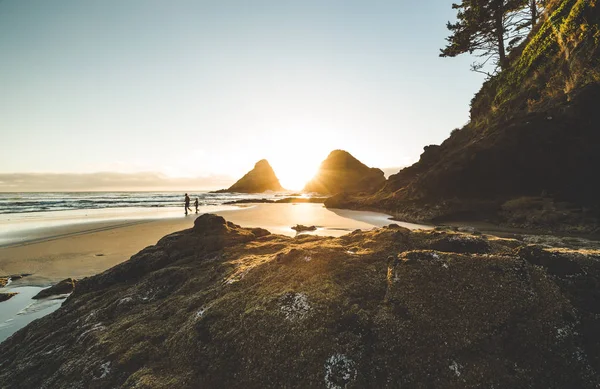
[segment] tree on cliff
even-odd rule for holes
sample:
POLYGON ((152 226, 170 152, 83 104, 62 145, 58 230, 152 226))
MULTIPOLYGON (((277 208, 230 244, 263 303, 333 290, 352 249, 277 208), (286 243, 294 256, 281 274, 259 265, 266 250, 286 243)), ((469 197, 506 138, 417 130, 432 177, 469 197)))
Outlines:
POLYGON ((539 19, 540 13, 547 7, 548 0, 529 0, 528 9, 529 22, 528 24, 532 29, 534 25, 535 26, 539 19))
POLYGON ((526 34, 523 30, 524 15, 523 10, 529 8, 533 14, 526 18, 530 21, 537 20, 537 4, 535 0, 464 0, 459 4, 453 4, 452 8, 457 10, 457 23, 448 22, 447 27, 452 33, 447 39, 448 45, 441 52, 440 57, 454 57, 461 54, 468 53, 472 54, 476 52, 478 56, 484 58, 483 62, 472 64, 472 70, 479 71, 491 60, 495 62, 496 67, 505 68, 508 63, 507 54, 526 34))

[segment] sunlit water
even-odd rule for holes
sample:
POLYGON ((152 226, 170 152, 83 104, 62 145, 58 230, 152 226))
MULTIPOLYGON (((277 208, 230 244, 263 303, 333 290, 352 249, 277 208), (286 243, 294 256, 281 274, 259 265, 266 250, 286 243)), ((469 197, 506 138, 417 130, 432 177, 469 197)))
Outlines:
MULTIPOLYGON (((46 228, 87 223, 116 222, 123 221, 131 222, 155 219, 181 217, 183 213, 184 198, 181 192, 85 192, 83 193, 0 193, 0 246, 25 241, 31 238, 31 231, 39 232, 46 228)), ((190 207, 194 209, 195 198, 199 200, 199 213, 213 212, 236 208, 225 203, 243 199, 277 199, 289 196, 288 193, 238 194, 198 192, 190 193, 191 201, 190 207)))
MULTIPOLYGON (((57 192, 55 193, 0 193, 0 214, 15 214, 75 210, 102 210, 114 208, 136 208, 140 209, 159 208, 183 208, 184 193, 180 192, 57 192)), ((202 192, 190 192, 191 203, 198 199, 200 206, 210 206, 221 205, 227 202, 243 199, 273 199, 290 196, 288 193, 280 193, 270 192, 258 194, 214 193, 204 191, 202 192)))
POLYGON ((34 300, 31 298, 45 288, 30 286, 21 286, 23 287, 5 288, 0 290, 4 292, 17 292, 18 294, 6 301, 0 303, 0 342, 2 342, 18 330, 24 327, 34 320, 51 313, 60 307, 66 296, 56 296, 38 300, 34 300))

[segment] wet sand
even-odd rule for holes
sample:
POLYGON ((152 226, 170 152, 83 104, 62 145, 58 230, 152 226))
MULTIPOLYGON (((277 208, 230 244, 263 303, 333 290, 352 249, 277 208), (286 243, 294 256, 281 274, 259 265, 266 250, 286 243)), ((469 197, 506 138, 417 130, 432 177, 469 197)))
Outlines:
MULTIPOLYGON (((32 275, 16 281, 10 286, 34 285, 45 286, 69 277, 78 278, 94 275, 128 259, 143 248, 154 244, 161 238, 167 234, 192 227, 196 214, 185 217, 153 220, 127 220, 86 223, 45 228, 27 233, 27 237, 3 244, 0 248, 0 276, 27 273, 32 275)), ((368 229, 387 225, 393 223, 404 224, 390 221, 388 215, 371 212, 364 212, 341 210, 328 210, 321 204, 256 204, 235 209, 213 212, 240 226, 265 228, 273 233, 293 236, 297 233, 290 228, 296 224, 313 225, 319 227, 314 233, 319 235, 340 236, 356 229, 368 229)), ((406 227, 419 228, 424 226, 405 224, 406 227)))

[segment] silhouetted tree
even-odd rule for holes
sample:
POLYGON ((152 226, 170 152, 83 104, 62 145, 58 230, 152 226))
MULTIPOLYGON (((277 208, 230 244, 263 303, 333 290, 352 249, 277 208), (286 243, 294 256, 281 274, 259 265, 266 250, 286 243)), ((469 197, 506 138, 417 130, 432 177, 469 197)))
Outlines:
POLYGON ((441 52, 440 57, 453 57, 465 53, 475 54, 486 59, 482 62, 472 64, 472 70, 480 71, 492 58, 497 66, 504 68, 507 64, 507 54, 525 35, 519 27, 522 22, 522 12, 532 0, 464 0, 459 4, 453 4, 452 8, 457 10, 457 23, 448 22, 447 27, 451 32, 451 36, 447 38, 448 44, 441 52))
POLYGON ((532 29, 537 23, 539 19, 540 13, 545 9, 546 5, 548 2, 548 0, 529 0, 529 9, 530 21, 529 25, 530 25, 532 29))

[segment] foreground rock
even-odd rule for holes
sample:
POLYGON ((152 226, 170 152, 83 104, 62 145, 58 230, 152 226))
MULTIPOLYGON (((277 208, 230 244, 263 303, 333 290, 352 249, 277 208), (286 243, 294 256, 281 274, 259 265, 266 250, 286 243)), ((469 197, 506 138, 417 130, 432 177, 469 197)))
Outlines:
POLYGON ((221 192, 250 193, 261 193, 267 191, 281 191, 285 190, 281 185, 272 168, 266 159, 264 159, 257 162, 252 170, 245 175, 227 190, 218 191, 221 192))
POLYGON ((350 388, 419 387, 464 388, 494 387, 503 388, 594 388, 600 385, 600 292, 600 251, 553 250, 522 245, 518 241, 444 231, 414 231, 395 226, 333 238, 302 235, 296 238, 273 235, 262 229, 245 229, 210 214, 197 218, 194 228, 169 235, 107 272, 82 280, 59 310, 30 324, 0 345, 0 387, 165 388, 229 387, 350 388))
POLYGON ((72 293, 78 281, 78 280, 70 278, 65 279, 59 282, 59 283, 41 291, 36 295, 31 298, 35 299, 39 299, 48 297, 53 296, 62 295, 72 293))
POLYGON ((370 168, 355 158, 348 152, 341 150, 334 150, 329 155, 322 163, 315 177, 305 186, 304 191, 326 194, 335 194, 343 192, 366 192, 371 193, 381 188, 385 183, 384 173, 380 169, 374 168, 370 168))

